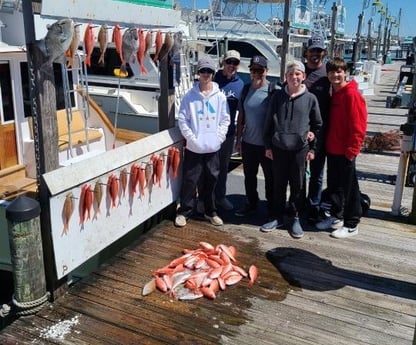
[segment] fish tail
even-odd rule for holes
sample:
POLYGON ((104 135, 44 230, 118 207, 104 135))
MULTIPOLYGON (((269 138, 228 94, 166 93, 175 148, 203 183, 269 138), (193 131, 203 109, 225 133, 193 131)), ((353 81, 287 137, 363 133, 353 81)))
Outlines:
POLYGON ((141 64, 140 65, 140 69, 142 74, 147 74, 148 72, 145 66, 141 64))
POLYGON ((98 63, 98 64, 105 65, 104 54, 104 52, 102 52, 99 58, 98 63))

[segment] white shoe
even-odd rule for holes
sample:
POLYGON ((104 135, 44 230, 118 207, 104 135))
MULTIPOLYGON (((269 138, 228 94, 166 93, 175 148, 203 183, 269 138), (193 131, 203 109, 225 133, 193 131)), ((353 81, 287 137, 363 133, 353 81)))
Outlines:
POLYGON ((225 197, 220 200, 218 200, 217 199, 216 204, 225 210, 230 211, 234 209, 234 207, 232 203, 225 197))
POLYGON ((175 223, 174 221, 175 226, 179 227, 183 227, 187 224, 186 217, 182 215, 177 215, 175 219, 175 223))
POLYGON ((344 227, 344 226, 332 232, 331 235, 332 237, 340 239, 345 238, 347 238, 358 234, 358 226, 354 227, 356 228, 352 228, 344 227))
POLYGON ((315 225, 317 229, 321 230, 334 229, 334 230, 338 229, 343 226, 343 220, 337 218, 333 216, 331 216, 319 222, 315 225))
POLYGON ((223 225, 223 221, 220 217, 216 215, 212 216, 209 216, 205 214, 204 217, 211 222, 211 224, 215 226, 219 226, 223 225))

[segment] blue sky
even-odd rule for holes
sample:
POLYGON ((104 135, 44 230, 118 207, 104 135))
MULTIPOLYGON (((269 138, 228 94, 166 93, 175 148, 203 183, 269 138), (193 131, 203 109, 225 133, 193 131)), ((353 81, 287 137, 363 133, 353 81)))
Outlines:
MULTIPOLYGON (((416 0, 382 0, 383 4, 388 6, 390 15, 397 18, 401 7, 402 8, 400 30, 400 36, 416 36, 416 22, 415 18, 416 14, 416 0)), ((346 29, 346 34, 354 35, 357 30, 358 22, 358 16, 363 8, 363 0, 343 0, 343 5, 347 8, 346 29)), ((283 17, 283 5, 279 4, 262 4, 258 6, 257 13, 257 18, 261 20, 266 20, 272 16, 283 17)), ((194 4, 199 8, 208 8, 209 4, 209 0, 179 0, 183 7, 187 7, 192 8, 194 4)), ((370 19, 372 10, 371 5, 375 0, 369 0, 369 7, 364 12, 364 21, 363 32, 366 33, 368 20, 370 19)), ((325 7, 328 13, 331 12, 330 8, 335 0, 328 0, 325 7)), ((377 28, 380 16, 376 13, 374 17, 377 28)), ((315 0, 317 3, 319 0, 315 0)))

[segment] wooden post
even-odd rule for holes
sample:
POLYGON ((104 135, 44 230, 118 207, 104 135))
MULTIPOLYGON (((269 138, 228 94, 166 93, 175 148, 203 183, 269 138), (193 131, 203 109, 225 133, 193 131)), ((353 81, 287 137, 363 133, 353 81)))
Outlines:
POLYGON ((290 27, 289 16, 290 12, 291 2, 290 0, 285 0, 284 15, 284 23, 283 28, 282 43, 281 56, 280 77, 280 82, 283 83, 284 81, 284 77, 286 65, 286 62, 289 44, 289 31, 290 27))
POLYGON ((173 85, 173 70, 171 64, 171 59, 169 55, 165 60, 159 61, 160 81, 160 95, 158 103, 159 107, 159 131, 165 130, 171 128, 175 126, 175 91, 173 85))
POLYGON ((335 2, 334 2, 331 8, 332 12, 331 23, 331 37, 329 53, 329 58, 332 59, 334 58, 335 46, 335 38, 336 32, 335 28, 337 13, 337 6, 335 2))
POLYGON ((38 310, 48 299, 48 295, 46 291, 46 286, 41 235, 39 215, 40 215, 40 205, 36 200, 23 196, 15 199, 6 209, 6 216, 8 223, 9 241, 15 290, 13 299, 13 303, 17 309, 17 315, 27 315, 32 314, 38 310))
POLYGON ((34 127, 35 154, 39 201, 42 206, 40 218, 45 264, 47 286, 49 291, 55 291, 57 284, 54 261, 50 220, 49 193, 46 185, 42 178, 44 173, 57 169, 59 166, 58 133, 56 110, 55 84, 54 77, 53 66, 44 64, 47 58, 43 40, 41 41, 36 41, 34 26, 34 21, 31 1, 22 1, 23 12, 29 73, 30 93, 32 104, 32 112, 34 127))

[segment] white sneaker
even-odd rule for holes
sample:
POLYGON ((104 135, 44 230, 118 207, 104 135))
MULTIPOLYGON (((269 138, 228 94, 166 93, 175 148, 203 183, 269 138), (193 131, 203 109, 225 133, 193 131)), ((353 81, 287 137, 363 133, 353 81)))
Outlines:
POLYGON ((217 199, 216 204, 225 210, 230 211, 234 209, 234 207, 232 203, 225 197, 220 200, 218 200, 217 199))
POLYGON ((340 239, 345 238, 347 238, 355 235, 358 234, 358 226, 354 227, 356 228, 352 228, 344 227, 344 226, 332 232, 331 235, 332 237, 340 239))
POLYGON ((174 221, 175 226, 179 227, 183 227, 187 224, 186 217, 182 215, 177 215, 175 219, 175 223, 174 221))
POLYGON ((204 217, 211 222, 211 224, 215 226, 219 226, 223 225, 223 221, 220 217, 216 215, 212 216, 209 216, 205 214, 204 217))
POLYGON ((343 220, 337 218, 333 216, 331 216, 319 222, 315 225, 317 229, 321 230, 334 229, 334 230, 338 229, 343 226, 343 220))

